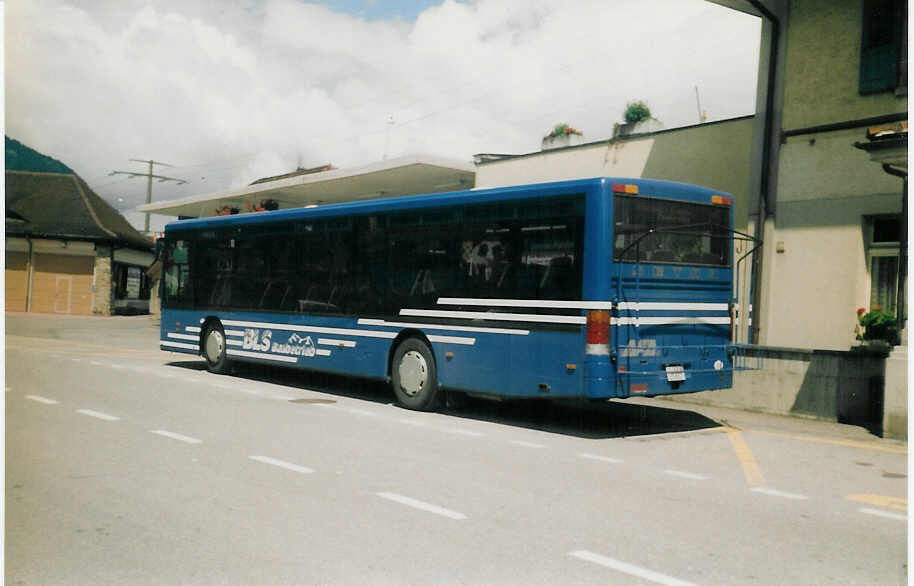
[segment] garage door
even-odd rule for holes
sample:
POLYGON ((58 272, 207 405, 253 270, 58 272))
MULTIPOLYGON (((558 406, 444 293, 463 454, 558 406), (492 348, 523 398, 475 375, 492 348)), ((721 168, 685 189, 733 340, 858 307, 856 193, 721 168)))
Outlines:
POLYGON ((32 312, 90 315, 92 311, 93 294, 92 289, 94 265, 94 257, 73 256, 50 254, 36 254, 35 259, 35 269, 31 308, 32 312))
POLYGON ((27 274, 27 253, 7 251, 5 255, 5 307, 6 311, 17 311, 22 312, 26 310, 27 274))

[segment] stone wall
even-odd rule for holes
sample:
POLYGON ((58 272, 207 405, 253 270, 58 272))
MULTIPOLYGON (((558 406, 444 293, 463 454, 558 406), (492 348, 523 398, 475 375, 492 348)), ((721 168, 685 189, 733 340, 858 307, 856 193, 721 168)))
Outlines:
POLYGON ((93 287, 94 297, 92 313, 96 315, 108 316, 112 314, 113 297, 112 276, 112 248, 98 245, 96 251, 93 287))

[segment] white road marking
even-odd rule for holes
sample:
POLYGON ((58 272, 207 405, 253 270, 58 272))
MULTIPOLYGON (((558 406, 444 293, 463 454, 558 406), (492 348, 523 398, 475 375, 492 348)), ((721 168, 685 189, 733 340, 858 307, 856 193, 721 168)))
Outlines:
POLYGON ((89 364, 96 366, 106 366, 102 363, 97 361, 91 360, 90 360, 89 364))
POLYGON ((613 464, 619 464, 624 462, 623 460, 615 458, 597 455, 591 454, 583 453, 578 455, 579 457, 613 464))
POLYGON ((791 493, 763 487, 756 487, 751 489, 754 492, 794 500, 808 500, 807 496, 791 493))
POLYGON ((469 430, 465 430, 457 428, 439 428, 442 432, 455 435, 461 435, 471 437, 482 437, 485 435, 482 433, 469 430))
POLYGON ((259 456, 251 455, 249 459, 300 473, 305 474, 310 474, 314 472, 314 470, 309 468, 286 462, 276 459, 264 456, 259 456))
POLYGON ((115 416, 100 412, 92 410, 86 409, 80 409, 75 412, 82 414, 107 421, 117 421, 121 419, 115 416))
POLYGON ((119 370, 124 369, 124 366, 120 365, 112 364, 107 364, 108 367, 119 370))
POLYGON ((466 519, 466 515, 458 512, 446 509, 442 507, 414 499, 394 493, 380 492, 376 496, 408 506, 436 514, 456 520, 466 519))
POLYGON ((519 440, 512 440, 511 442, 512 444, 524 447, 540 449, 546 448, 546 445, 536 443, 519 440))
POLYGON ((858 512, 871 515, 887 518, 903 521, 907 521, 907 516, 899 513, 895 513, 869 508, 859 508, 858 512))
POLYGON ((161 436, 192 444, 198 444, 202 443, 202 440, 179 434, 162 430, 150 430, 150 432, 161 436))
POLYGON ((595 553, 583 550, 568 552, 570 556, 599 565, 665 586, 695 586, 694 583, 683 580, 654 571, 600 555, 595 553))
POLYGON ((34 395, 26 395, 25 398, 41 403, 50 405, 53 404, 57 404, 60 403, 56 400, 51 399, 40 396, 34 395))
POLYGON ((346 408, 345 411, 356 414, 372 417, 377 417, 379 414, 359 409, 351 408, 346 408))
POLYGON ((664 473, 669 475, 683 478, 687 479, 698 480, 707 480, 709 477, 699 474, 669 469, 664 471, 664 473))

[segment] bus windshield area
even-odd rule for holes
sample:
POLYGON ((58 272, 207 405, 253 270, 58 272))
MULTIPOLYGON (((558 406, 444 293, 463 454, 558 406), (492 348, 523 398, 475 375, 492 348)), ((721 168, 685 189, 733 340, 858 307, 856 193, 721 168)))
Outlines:
POLYGON ((614 257, 616 261, 730 267, 730 208, 725 206, 617 195, 614 201, 614 257))

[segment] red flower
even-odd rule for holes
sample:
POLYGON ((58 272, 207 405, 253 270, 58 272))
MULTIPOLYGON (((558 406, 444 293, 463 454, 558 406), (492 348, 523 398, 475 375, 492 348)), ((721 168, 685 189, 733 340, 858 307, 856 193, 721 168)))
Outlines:
POLYGON ((856 312, 858 316, 860 316, 865 313, 866 313, 866 309, 863 307, 859 307, 856 312))

